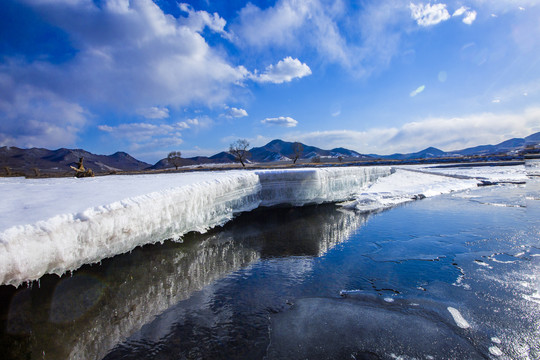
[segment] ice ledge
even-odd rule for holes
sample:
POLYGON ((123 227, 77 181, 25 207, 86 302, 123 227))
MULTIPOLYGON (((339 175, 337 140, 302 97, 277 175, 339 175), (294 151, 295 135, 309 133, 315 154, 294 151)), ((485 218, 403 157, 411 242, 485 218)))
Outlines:
MULTIPOLYGON (((102 259, 130 251, 138 246, 179 237, 190 231, 202 232, 231 220, 235 214, 262 206, 289 205, 296 206, 348 200, 379 177, 391 175, 391 167, 347 167, 343 168, 327 168, 225 172, 217 177, 214 173, 205 182, 203 173, 191 183, 179 181, 182 185, 127 198, 108 204, 92 207, 77 213, 57 215, 31 224, 10 227, 0 233, 0 284, 18 285, 24 282, 38 279, 46 273, 62 274, 76 269, 85 264, 98 262, 102 259)), ((94 197, 95 187, 85 193, 81 186, 80 197, 94 197)), ((62 188, 58 187, 58 198, 62 198, 62 188)), ((183 175, 179 174, 174 179, 180 180, 183 175)), ((24 192, 26 185, 19 188, 24 192)), ((139 181, 136 176, 131 181, 139 181)))

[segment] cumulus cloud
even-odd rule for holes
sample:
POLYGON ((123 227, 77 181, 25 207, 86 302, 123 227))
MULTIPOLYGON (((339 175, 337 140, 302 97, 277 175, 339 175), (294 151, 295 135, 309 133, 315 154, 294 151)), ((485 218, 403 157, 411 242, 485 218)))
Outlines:
POLYGON ((216 13, 210 14, 205 11, 195 11, 191 5, 184 3, 180 3, 179 6, 182 11, 188 14, 188 18, 182 21, 185 24, 190 28, 200 33, 206 26, 213 31, 221 34, 226 37, 230 37, 229 36, 224 29, 227 22, 216 13))
POLYGON ((261 82, 261 83, 268 82, 277 84, 291 81, 296 78, 301 78, 312 74, 311 70, 307 64, 301 63, 298 59, 294 59, 289 56, 280 61, 275 65, 269 65, 262 74, 255 73, 252 77, 254 81, 261 82))
POLYGON ((290 138, 324 148, 329 148, 343 146, 364 153, 370 153, 385 154, 415 152, 431 146, 447 151, 458 150, 474 146, 486 144, 495 144, 514 137, 524 137, 536 132, 540 131, 538 120, 540 116, 540 108, 536 107, 515 113, 481 113, 452 118, 431 118, 416 122, 409 122, 400 127, 376 128, 360 131, 343 130, 316 132, 304 134, 292 134, 290 138))
POLYGON ((34 0, 25 0, 51 24, 64 30, 70 37, 76 52, 75 57, 66 63, 54 64, 43 62, 20 64, 10 72, 21 74, 22 80, 29 81, 31 73, 33 81, 54 89, 63 96, 81 101, 111 105, 118 108, 151 107, 158 103, 175 106, 182 106, 193 102, 212 103, 222 102, 230 93, 231 87, 242 82, 249 72, 241 66, 233 66, 219 53, 213 50, 200 34, 205 28, 222 34, 225 23, 217 14, 211 15, 202 11, 195 11, 187 5, 180 6, 189 16, 177 18, 164 13, 152 0, 122 1, 107 0, 101 8, 88 1, 61 3, 57 1, 53 3, 34 0))
POLYGON ((462 21, 466 24, 471 25, 476 19, 477 14, 476 11, 472 10, 474 11, 467 11, 462 21))
POLYGON ((226 116, 230 118, 239 118, 248 116, 248 114, 246 110, 240 108, 230 107, 226 107, 226 116))
POLYGON ((450 18, 450 14, 446 8, 446 4, 441 3, 430 5, 432 4, 416 4, 410 3, 411 17, 416 21, 418 25, 423 26, 432 26, 437 24, 450 18))
POLYGON ((295 127, 298 123, 298 121, 290 117, 286 117, 280 116, 282 117, 272 118, 267 118, 263 120, 261 120, 261 123, 271 125, 276 125, 286 127, 295 127))
POLYGON ((462 19, 463 23, 470 25, 476 20, 477 12, 474 10, 470 10, 470 8, 463 6, 458 9, 451 16, 456 17, 464 15, 464 18, 462 19))
POLYGON ((137 111, 138 114, 148 119, 164 119, 169 117, 169 109, 164 107, 151 107, 147 108, 142 108, 138 110, 137 111))
POLYGON ((416 89, 412 91, 409 95, 411 96, 409 97, 413 97, 419 94, 425 90, 425 85, 422 85, 420 86, 416 89))

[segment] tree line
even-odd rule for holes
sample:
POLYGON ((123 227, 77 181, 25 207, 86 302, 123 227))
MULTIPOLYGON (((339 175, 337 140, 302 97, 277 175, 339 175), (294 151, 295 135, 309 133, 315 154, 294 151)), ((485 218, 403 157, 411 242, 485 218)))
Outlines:
MULTIPOLYGON (((250 145, 246 139, 239 139, 234 142, 230 144, 229 151, 228 151, 235 159, 238 162, 245 168, 248 159, 251 155, 248 149, 250 145)), ((175 166, 176 170, 181 166, 182 162, 181 151, 173 151, 168 154, 167 158, 168 164, 175 166)), ((303 152, 304 148, 302 144, 298 142, 294 142, 292 147, 293 153, 293 164, 296 164, 297 161, 301 156, 303 152)))

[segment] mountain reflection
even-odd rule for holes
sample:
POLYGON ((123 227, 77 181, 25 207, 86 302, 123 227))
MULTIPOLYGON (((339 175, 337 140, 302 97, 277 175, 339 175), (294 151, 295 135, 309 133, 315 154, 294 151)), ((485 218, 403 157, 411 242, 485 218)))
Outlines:
POLYGON ((217 280, 261 258, 295 256, 321 256, 340 242, 347 240, 352 233, 366 221, 367 217, 339 210, 332 204, 294 208, 279 208, 263 209, 244 214, 223 227, 204 234, 190 233, 183 238, 183 243, 166 242, 162 244, 135 249, 132 253, 105 260, 100 266, 85 266, 71 276, 64 276, 59 279, 53 276, 47 276, 41 279, 40 286, 35 285, 31 288, 15 290, 10 287, 1 287, 3 301, 2 306, 5 333, 0 335, 11 358, 80 359, 101 359, 117 344, 123 341, 175 304, 217 280))

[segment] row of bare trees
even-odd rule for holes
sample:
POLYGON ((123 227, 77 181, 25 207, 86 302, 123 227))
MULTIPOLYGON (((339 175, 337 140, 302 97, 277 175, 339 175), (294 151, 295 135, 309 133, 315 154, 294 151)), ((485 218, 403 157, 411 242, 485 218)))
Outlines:
MULTIPOLYGON (((247 161, 251 154, 248 150, 250 143, 245 139, 239 139, 234 142, 230 144, 229 153, 234 156, 235 160, 240 163, 245 168, 247 161)), ((174 151, 169 153, 167 157, 167 161, 177 169, 182 164, 181 151, 174 151)), ((297 161, 301 156, 304 148, 302 144, 296 141, 293 145, 293 162, 295 165, 297 161)))
MULTIPOLYGON (((244 168, 245 164, 250 155, 249 151, 247 150, 249 146, 249 142, 244 139, 239 139, 231 144, 229 149, 229 153, 233 155, 237 161, 241 163, 244 168)), ((295 164, 302 154, 304 148, 302 144, 296 141, 293 145, 293 163, 295 164)))

